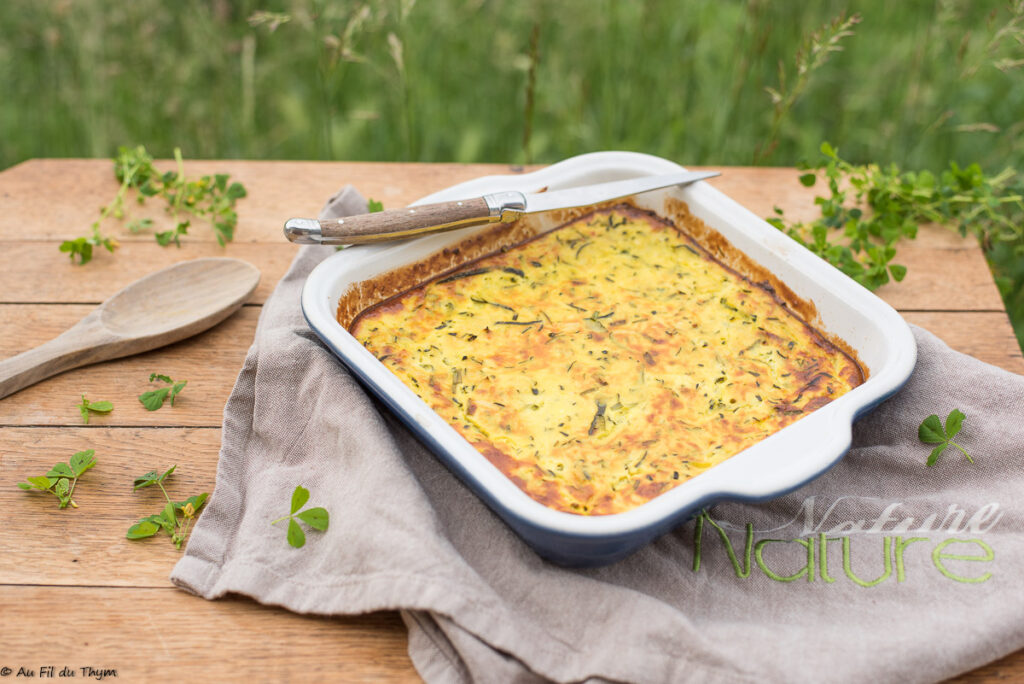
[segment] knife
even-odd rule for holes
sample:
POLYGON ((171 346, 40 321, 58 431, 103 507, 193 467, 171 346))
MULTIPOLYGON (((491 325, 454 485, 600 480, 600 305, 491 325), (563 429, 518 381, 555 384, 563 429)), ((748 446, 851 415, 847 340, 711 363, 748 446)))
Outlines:
POLYGON ((512 222, 527 214, 591 205, 675 185, 686 185, 721 174, 714 171, 701 171, 649 176, 577 187, 552 192, 524 193, 517 191, 498 192, 471 199, 456 200, 333 219, 292 218, 285 223, 284 232, 288 240, 302 244, 359 244, 389 241, 487 223, 512 222))

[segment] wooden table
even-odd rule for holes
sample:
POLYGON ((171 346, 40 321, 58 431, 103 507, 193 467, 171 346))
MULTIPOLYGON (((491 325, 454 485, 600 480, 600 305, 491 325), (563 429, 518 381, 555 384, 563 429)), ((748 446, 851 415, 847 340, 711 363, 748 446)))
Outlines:
MULTIPOLYGON (((487 165, 212 161, 186 162, 187 174, 225 172, 246 185, 250 195, 240 203, 237 239, 223 250, 206 226, 195 225, 182 248, 160 248, 150 236, 133 236, 114 220, 104 227, 123 243, 115 256, 102 251, 86 267, 72 266, 57 247, 61 240, 83 234, 117 189, 108 160, 31 160, 0 173, 0 359, 54 338, 118 288, 174 261, 222 254, 247 260, 261 269, 262 281, 251 302, 225 322, 196 338, 142 355, 68 372, 0 401, 0 667, 39 669, 43 665, 74 668, 115 669, 120 680, 202 679, 207 680, 371 679, 412 680, 417 676, 406 653, 406 631, 395 612, 347 618, 310 618, 240 598, 208 602, 172 587, 167 576, 180 554, 165 536, 141 542, 129 542, 123 535, 132 522, 161 508, 161 494, 153 488, 134 493, 128 482, 147 470, 178 464, 169 491, 184 496, 213 489, 223 409, 254 332, 261 306, 297 251, 281 238, 281 223, 290 216, 315 216, 324 199, 346 182, 389 207, 401 206, 431 191, 485 174, 521 171, 518 167, 487 165), (95 449, 98 467, 87 473, 74 496, 81 508, 59 510, 53 497, 22 492, 14 484, 85 448, 95 449), (147 388, 151 371, 190 381, 174 407, 147 413, 135 397, 147 388), (112 400, 115 411, 84 426, 76 405, 83 393, 93 400, 112 400)), ((902 246, 897 260, 910 268, 905 281, 878 291, 911 322, 935 332, 954 348, 1021 374, 1024 362, 982 254, 975 244, 941 228, 925 227, 917 241, 902 246)), ((801 186, 793 169, 730 168, 712 183, 763 217, 779 204, 792 217, 813 217, 813 191, 801 186)), ((1023 650, 962 678, 965 682, 1024 677, 1023 650)))

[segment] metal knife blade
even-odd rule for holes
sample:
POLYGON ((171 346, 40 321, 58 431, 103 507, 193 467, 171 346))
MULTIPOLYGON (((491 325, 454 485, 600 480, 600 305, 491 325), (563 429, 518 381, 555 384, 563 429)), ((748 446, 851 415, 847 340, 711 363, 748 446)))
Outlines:
MULTIPOLYGON (((682 172, 665 175, 649 176, 576 187, 556 191, 537 193, 522 193, 525 200, 525 209, 522 213, 535 213, 595 204, 676 185, 684 185, 720 175, 714 171, 702 171, 700 172, 682 172)), ((499 197, 507 193, 498 193, 499 197)))
POLYGON ((284 233, 291 242, 307 244, 359 244, 394 240, 486 223, 513 221, 526 214, 591 205, 676 185, 683 185, 720 175, 714 171, 700 171, 641 177, 539 193, 524 193, 517 191, 498 192, 471 199, 444 202, 334 219, 291 219, 285 223, 284 233))

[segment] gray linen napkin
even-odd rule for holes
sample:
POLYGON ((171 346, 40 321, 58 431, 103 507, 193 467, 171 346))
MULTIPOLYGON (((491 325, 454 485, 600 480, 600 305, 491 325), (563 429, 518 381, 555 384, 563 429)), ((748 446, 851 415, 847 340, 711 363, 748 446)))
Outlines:
MULTIPOLYGON (((252 346, 226 407, 215 491, 171 577, 178 586, 210 599, 232 591, 303 613, 348 614, 399 608, 409 629, 409 652, 418 671, 427 681, 671 681, 732 682, 931 681, 966 671, 1024 646, 1024 596, 1019 583, 1024 562, 1024 529, 1020 504, 1024 379, 955 352, 927 332, 916 328, 919 363, 907 387, 855 426, 853 449, 830 473, 771 503, 722 503, 613 566, 589 570, 566 570, 542 561, 395 420, 377 406, 307 327, 299 310, 299 294, 307 274, 332 248, 304 247, 263 310, 252 346), (268 523, 286 512, 293 488, 301 484, 311 491, 310 503, 330 510, 331 526, 325 534, 310 532, 304 549, 289 548, 283 528, 268 523), (977 461, 972 465, 952 446, 933 468, 924 467, 930 448, 917 440, 917 425, 931 412, 944 416, 955 407, 968 415, 959 439, 977 461)), ((323 215, 336 216, 365 210, 365 201, 349 187, 330 200, 323 215)))

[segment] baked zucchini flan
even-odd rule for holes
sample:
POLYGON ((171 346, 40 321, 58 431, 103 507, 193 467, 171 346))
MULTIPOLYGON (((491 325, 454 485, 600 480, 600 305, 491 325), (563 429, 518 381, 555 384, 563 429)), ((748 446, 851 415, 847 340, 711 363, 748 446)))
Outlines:
POLYGON ((865 376, 855 360, 796 315, 769 285, 756 283, 721 263, 668 220, 625 204, 591 213, 518 245, 472 262, 363 311, 353 322, 350 333, 530 497, 556 510, 585 515, 618 513, 634 508, 704 472, 861 384, 865 376))

